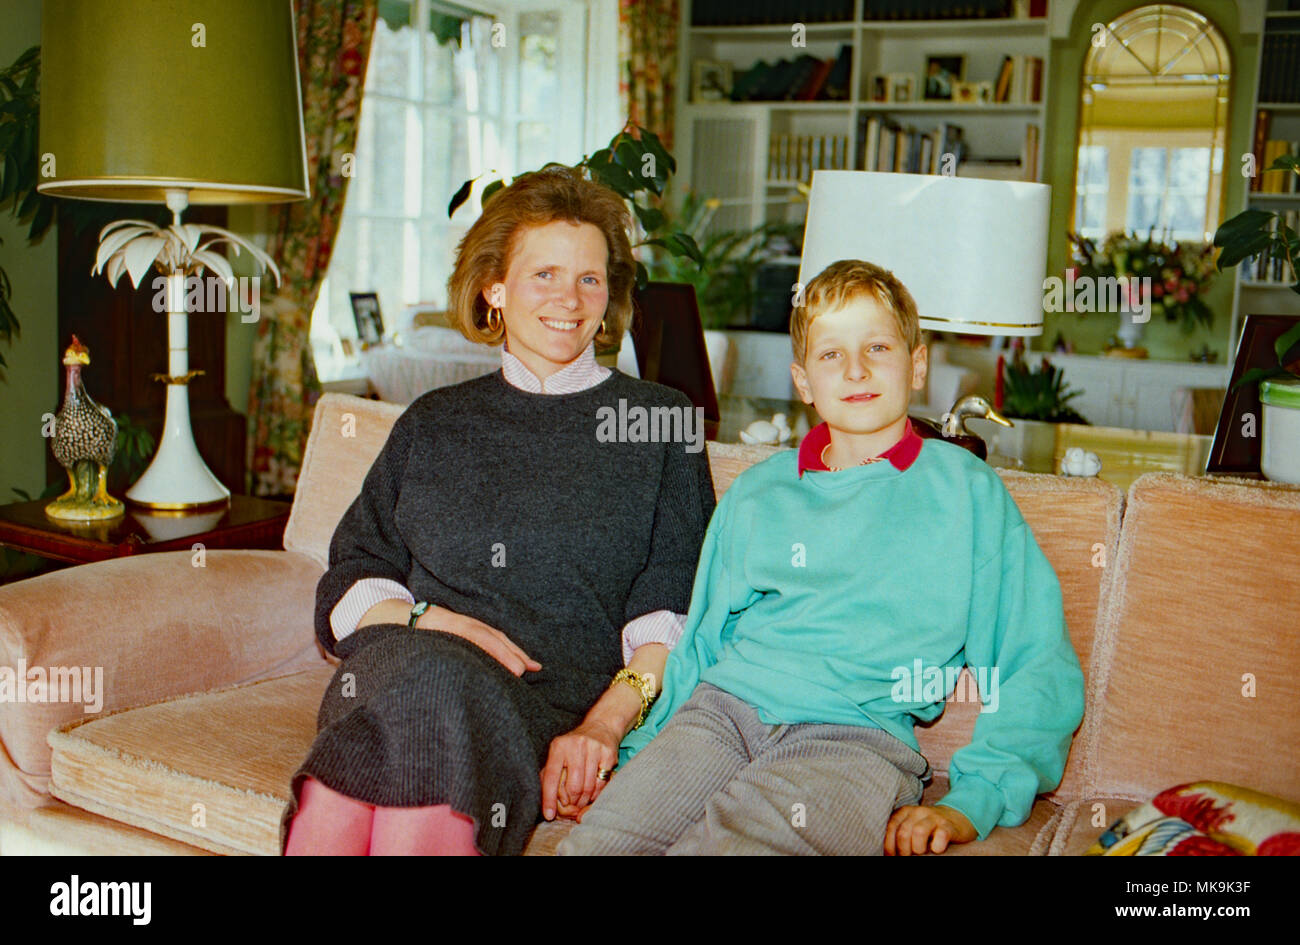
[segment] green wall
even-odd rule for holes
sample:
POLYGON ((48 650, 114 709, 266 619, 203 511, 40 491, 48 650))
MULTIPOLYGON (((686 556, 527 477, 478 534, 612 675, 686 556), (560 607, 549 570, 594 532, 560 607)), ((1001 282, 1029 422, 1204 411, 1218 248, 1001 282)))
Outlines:
MULTIPOLYGON (((0 504, 20 500, 11 490, 17 486, 36 496, 44 487, 45 453, 49 444, 41 435, 41 414, 58 411, 62 385, 60 357, 57 336, 57 234, 52 227, 35 246, 26 241, 27 225, 17 225, 10 210, 0 214, 0 263, 12 281, 12 306, 22 327, 11 345, 0 344, 7 365, 0 386, 0 504)), ((0 64, 9 65, 26 49, 40 42, 41 0, 4 0, 4 28, 0 30, 0 64)))
MULTIPOLYGON (((1052 38, 1046 127, 1044 133, 1044 180, 1053 187, 1047 275, 1060 275, 1069 264, 1068 230, 1073 196, 1075 161, 1078 140, 1079 88, 1082 65, 1091 42, 1092 24, 1108 22, 1143 3, 1132 0, 1079 0, 1067 37, 1052 38)), ((1240 175, 1240 156, 1251 149, 1254 91, 1260 36, 1240 33, 1238 4, 1229 0, 1179 0, 1180 4, 1207 16, 1224 35, 1231 58, 1228 143, 1224 160, 1225 191, 1222 202, 1224 218, 1234 215, 1243 204, 1246 182, 1240 175)), ((1234 273, 1220 274, 1205 299, 1215 318, 1209 331, 1198 325, 1193 333, 1184 335, 1180 326, 1153 317, 1146 327, 1145 345, 1153 359, 1185 361, 1190 351, 1208 343, 1211 350, 1219 351, 1219 364, 1225 363, 1230 349, 1234 273)), ((1081 354, 1099 354, 1120 323, 1119 314, 1045 313, 1044 333, 1032 343, 1036 350, 1049 349, 1059 330, 1081 354)))

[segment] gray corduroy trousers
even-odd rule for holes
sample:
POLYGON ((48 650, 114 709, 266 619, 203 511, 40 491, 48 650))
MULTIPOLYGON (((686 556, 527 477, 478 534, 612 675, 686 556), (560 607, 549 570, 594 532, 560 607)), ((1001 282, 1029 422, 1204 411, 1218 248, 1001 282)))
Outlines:
POLYGON ((658 736, 615 776, 557 851, 569 855, 752 855, 880 855, 889 818, 897 807, 918 803, 930 771, 924 757, 890 734, 874 727, 824 724, 766 725, 748 704, 718 688, 703 682, 658 736))

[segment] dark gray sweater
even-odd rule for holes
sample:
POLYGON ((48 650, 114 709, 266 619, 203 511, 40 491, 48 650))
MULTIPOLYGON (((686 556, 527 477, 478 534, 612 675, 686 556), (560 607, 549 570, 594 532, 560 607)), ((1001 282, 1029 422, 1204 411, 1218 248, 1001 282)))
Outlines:
POLYGON ((318 583, 315 625, 321 644, 335 652, 329 613, 355 582, 366 577, 390 578, 407 586, 415 597, 473 617, 505 633, 543 666, 542 671, 523 675, 554 707, 581 714, 598 698, 622 664, 621 630, 630 619, 659 610, 687 612, 700 547, 715 503, 706 451, 691 453, 683 442, 601 442, 601 407, 691 407, 680 392, 618 373, 582 392, 560 395, 532 394, 511 386, 499 371, 462 384, 430 391, 414 401, 395 423, 360 492, 339 523, 330 545, 329 568, 318 583))

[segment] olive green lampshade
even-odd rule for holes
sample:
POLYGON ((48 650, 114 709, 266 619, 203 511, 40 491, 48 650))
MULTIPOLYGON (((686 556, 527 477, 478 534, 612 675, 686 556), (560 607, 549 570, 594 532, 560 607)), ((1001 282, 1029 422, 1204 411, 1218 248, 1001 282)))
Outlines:
POLYGON ((291 201, 309 197, 292 0, 43 0, 40 122, 41 192, 55 196, 134 202, 166 202, 167 189, 185 189, 191 205, 291 201))

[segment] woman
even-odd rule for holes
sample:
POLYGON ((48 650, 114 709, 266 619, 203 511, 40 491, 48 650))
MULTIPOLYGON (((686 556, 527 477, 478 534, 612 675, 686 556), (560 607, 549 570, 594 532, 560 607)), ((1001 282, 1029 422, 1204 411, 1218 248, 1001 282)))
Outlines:
POLYGON ((631 219, 621 197, 566 167, 521 176, 493 197, 461 243, 449 288, 451 317, 467 338, 503 345, 503 370, 462 384, 425 393, 402 414, 332 538, 328 568, 317 588, 316 630, 323 646, 343 659, 321 705, 318 737, 293 782, 293 801, 285 815, 286 853, 519 853, 540 815, 576 817, 598 796, 615 764, 620 740, 644 715, 687 612, 694 570, 714 500, 706 453, 679 442, 607 442, 597 417, 625 406, 692 408, 683 394, 596 365, 593 341, 618 338, 629 322, 635 266, 627 234, 631 219))

